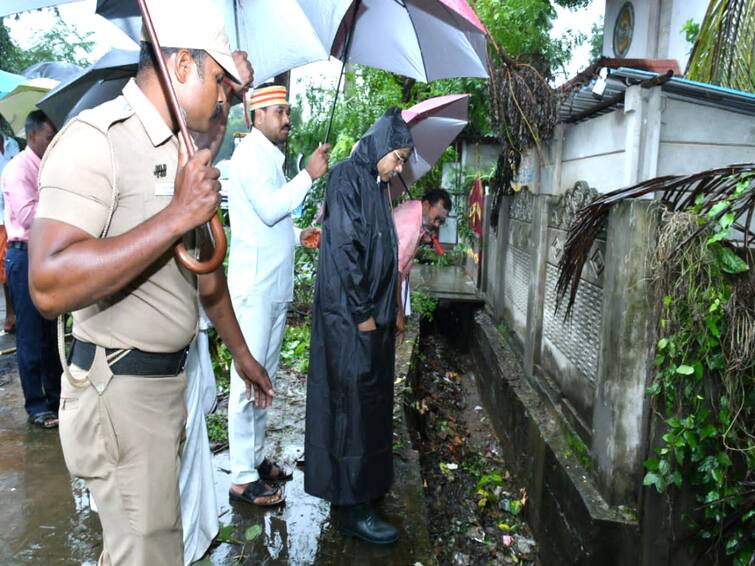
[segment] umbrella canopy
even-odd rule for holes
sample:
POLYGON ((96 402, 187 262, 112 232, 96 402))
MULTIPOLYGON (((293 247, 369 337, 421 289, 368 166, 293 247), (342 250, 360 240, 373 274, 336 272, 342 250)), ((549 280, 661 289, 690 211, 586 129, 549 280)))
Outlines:
POLYGON ((63 82, 68 80, 79 74, 83 69, 79 66, 71 63, 55 61, 44 61, 32 65, 23 70, 22 74, 26 79, 45 78, 52 79, 63 82))
POLYGON ((46 78, 38 78, 21 83, 6 96, 0 100, 0 113, 10 125, 16 137, 24 137, 25 121, 28 114, 32 111, 36 109, 36 105, 47 92, 58 85, 58 81, 46 78))
POLYGON ((319 60, 327 60, 338 29, 353 0, 240 0, 236 5, 241 48, 247 51, 254 68, 254 87, 288 70, 319 60))
POLYGON ((397 176, 391 180, 391 194, 394 198, 402 192, 405 183, 409 186, 430 170, 443 153, 468 123, 468 107, 470 94, 463 94, 435 97, 424 101, 402 112, 402 116, 409 126, 415 145, 415 150, 403 168, 402 177, 404 184, 397 176))
POLYGON ((138 5, 136 0, 97 0, 97 3, 95 12, 110 21, 122 30, 127 35, 138 44, 141 37, 141 17, 138 5))
POLYGON ((0 17, 4 17, 13 14, 26 11, 73 2, 78 0, 3 0, 0 4, 0 17))
POLYGON ((332 56, 343 59, 346 45, 347 33, 351 28, 354 16, 353 9, 358 7, 350 45, 345 58, 348 63, 357 63, 389 71, 424 82, 453 77, 472 77, 487 78, 486 29, 466 0, 362 0, 355 3, 344 18, 331 51, 332 56))
POLYGON ((139 50, 112 49, 91 66, 84 70, 67 82, 61 84, 49 93, 38 103, 38 107, 43 110, 55 125, 60 128, 69 120, 85 109, 90 108, 118 96, 125 85, 131 77, 135 76, 139 58, 139 50))
POLYGON ((18 85, 26 80, 25 77, 4 71, 0 70, 0 98, 2 97, 14 89, 18 85))
MULTIPOLYGON (((254 68, 254 87, 288 70, 319 60, 327 60, 339 27, 353 0, 233 0, 234 20, 240 48, 247 51, 254 68)), ((136 0, 97 0, 96 12, 116 25, 137 43, 140 39, 141 29, 141 17, 136 0)), ((226 5, 226 1, 214 0, 219 4, 226 5)), ((233 35, 233 30, 228 29, 229 36, 233 35)))

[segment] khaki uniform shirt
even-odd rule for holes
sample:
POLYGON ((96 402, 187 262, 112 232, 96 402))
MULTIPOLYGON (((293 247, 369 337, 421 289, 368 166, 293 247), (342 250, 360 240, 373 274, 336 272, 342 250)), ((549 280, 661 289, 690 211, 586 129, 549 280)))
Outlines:
MULTIPOLYGON (((123 90, 122 96, 82 113, 63 128, 50 145, 42 162, 39 179, 40 199, 36 217, 60 221, 77 227, 96 237, 101 237, 106 228, 108 237, 123 234, 161 211, 171 202, 178 161, 178 140, 132 79, 123 90), (112 218, 108 228, 107 223, 113 205, 112 218)), ((170 248, 162 257, 118 293, 73 313, 75 338, 108 348, 125 349, 135 348, 152 352, 175 352, 186 346, 194 336, 198 320, 197 277, 179 265, 170 248)))

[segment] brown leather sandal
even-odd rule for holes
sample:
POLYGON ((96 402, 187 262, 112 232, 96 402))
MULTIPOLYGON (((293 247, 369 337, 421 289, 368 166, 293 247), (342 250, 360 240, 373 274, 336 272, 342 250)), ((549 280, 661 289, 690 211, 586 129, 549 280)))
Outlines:
POLYGON ((249 483, 241 494, 237 494, 230 490, 229 497, 231 500, 242 501, 254 505, 262 507, 271 507, 279 505, 285 502, 285 496, 281 488, 274 489, 260 480, 249 483))
POLYGON ((270 462, 268 459, 264 459, 262 463, 256 468, 261 480, 269 482, 284 482, 293 479, 293 472, 287 470, 275 463, 270 462))

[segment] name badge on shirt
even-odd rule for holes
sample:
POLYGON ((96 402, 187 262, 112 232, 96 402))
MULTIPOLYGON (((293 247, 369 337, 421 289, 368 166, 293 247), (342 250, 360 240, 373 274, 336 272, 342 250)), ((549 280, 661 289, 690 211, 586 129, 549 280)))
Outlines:
POLYGON ((174 183, 170 182, 155 182, 154 195, 157 196, 173 196, 174 192, 174 183))

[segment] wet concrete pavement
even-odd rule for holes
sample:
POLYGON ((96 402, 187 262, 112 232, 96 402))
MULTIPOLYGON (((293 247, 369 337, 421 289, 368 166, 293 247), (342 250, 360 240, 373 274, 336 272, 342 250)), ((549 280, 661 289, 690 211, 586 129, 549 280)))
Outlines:
POLYGON ((411 289, 421 291, 438 299, 464 303, 480 303, 484 301, 471 277, 467 274, 462 266, 449 266, 441 267, 425 264, 414 264, 410 275, 411 289))
MULTIPOLYGON (((402 529, 399 543, 386 547, 378 547, 339 536, 332 525, 328 503, 303 493, 303 469, 295 469, 294 479, 286 484, 287 503, 276 510, 264 510, 241 503, 229 504, 228 491, 230 482, 228 454, 225 450, 215 456, 215 484, 220 522, 233 528, 233 538, 243 541, 248 528, 259 524, 263 533, 253 541, 245 544, 221 543, 214 548, 203 564, 222 565, 330 565, 357 564, 361 566, 426 565, 433 563, 427 532, 426 513, 416 452, 412 450, 403 421, 403 413, 397 401, 395 449, 395 486, 382 503, 385 515, 402 529)), ((70 477, 65 467, 57 433, 38 429, 27 424, 14 354, 0 355, 0 385, 0 512, 4 524, 0 532, 0 565, 33 564, 57 565, 78 564, 95 565, 101 547, 100 525, 96 514, 90 510, 88 494, 82 481, 70 477)), ((278 401, 271 412, 269 422, 269 447, 271 455, 292 465, 303 451, 305 382, 295 374, 282 373, 277 381, 278 401)), ((397 391, 403 391, 403 378, 409 366, 413 335, 397 354, 397 391)), ((0 349, 5 350, 13 339, 0 336, 0 349)))

